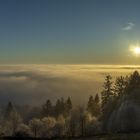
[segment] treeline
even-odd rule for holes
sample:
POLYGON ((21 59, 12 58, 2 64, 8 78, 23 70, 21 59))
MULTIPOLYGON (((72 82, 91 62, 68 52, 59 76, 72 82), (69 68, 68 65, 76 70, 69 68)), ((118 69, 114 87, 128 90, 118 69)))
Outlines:
POLYGON ((31 119, 24 118, 19 112, 15 106, 14 106, 10 101, 4 111, 1 113, 0 126, 1 127, 0 131, 0 135, 3 136, 27 137, 71 137, 89 135, 93 135, 92 131, 95 131, 95 133, 100 131, 100 123, 97 118, 101 115, 100 108, 100 99, 98 94, 97 93, 95 97, 91 96, 90 95, 89 100, 86 107, 81 106, 75 107, 73 107, 73 105, 70 97, 69 97, 65 100, 62 98, 57 100, 55 104, 52 104, 51 100, 48 99, 40 108, 37 113, 31 117, 28 117, 31 119))
POLYGON ((102 102, 101 107, 102 117, 101 115, 102 125, 102 132, 116 132, 114 133, 121 132, 129 133, 132 132, 136 132, 140 131, 140 127, 137 126, 138 125, 140 126, 139 115, 140 117, 140 112, 138 108, 140 108, 140 76, 137 70, 134 73, 129 76, 123 76, 117 77, 115 81, 113 83, 112 77, 109 75, 106 76, 105 81, 103 86, 103 90, 101 93, 101 98, 102 102))
MULTIPOLYGON (((74 107, 70 97, 65 100, 64 98, 59 99, 53 104, 49 99, 40 107, 28 112, 27 114, 31 114, 27 117, 22 114, 24 111, 15 106, 11 103, 10 101, 5 109, 1 111, 0 126, 0 135, 3 136, 31 137, 46 137, 50 138, 55 137, 71 137, 86 136, 90 136, 96 134, 107 133, 112 131, 116 132, 127 131, 123 128, 116 123, 115 125, 112 123, 119 121, 114 117, 119 116, 124 116, 118 111, 121 106, 122 109, 122 102, 129 100, 134 100, 140 103, 140 78, 139 74, 136 70, 134 73, 129 76, 122 77, 124 76, 117 77, 115 81, 113 81, 111 76, 109 75, 106 76, 105 81, 103 85, 103 89, 101 93, 101 99, 97 93, 94 97, 90 96, 86 106, 84 107, 82 106, 74 107)), ((126 115, 125 118, 118 118, 121 120, 128 120, 128 122, 124 121, 128 132, 129 128, 133 125, 126 125, 128 123, 134 123, 131 121, 134 115, 129 116, 130 120, 128 119, 128 115, 126 115)), ((26 107, 25 110, 29 110, 26 107)), ((121 121, 121 125, 124 123, 121 121)), ((130 114, 132 111, 130 109, 130 114)), ((124 112, 128 113, 127 111, 124 112)))
POLYGON ((58 117, 60 115, 66 116, 65 117, 69 115, 69 114, 72 109, 72 102, 69 96, 68 98, 65 102, 64 98, 59 99, 57 100, 55 105, 53 107, 51 100, 48 99, 45 104, 42 105, 42 116, 47 116, 45 117, 50 116, 58 117))
MULTIPOLYGON (((45 104, 42 105, 42 114, 43 118, 45 115, 45 117, 49 116, 58 117, 59 115, 63 115, 64 117, 68 117, 70 115, 71 111, 73 108, 72 102, 70 97, 68 97, 68 98, 65 102, 64 98, 59 99, 57 100, 55 105, 52 104, 51 100, 48 99, 45 104)), ((90 113, 91 113, 92 116, 96 116, 96 117, 100 115, 101 111, 100 113, 101 109, 99 108, 101 107, 100 103, 100 99, 98 94, 96 94, 95 97, 91 96, 89 98, 87 105, 85 109, 90 113)))

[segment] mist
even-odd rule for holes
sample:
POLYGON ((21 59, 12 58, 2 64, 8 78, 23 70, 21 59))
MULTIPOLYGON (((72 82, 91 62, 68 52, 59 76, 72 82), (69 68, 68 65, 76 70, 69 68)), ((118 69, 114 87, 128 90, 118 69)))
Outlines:
POLYGON ((8 103, 6 102, 11 101, 16 104, 20 104, 39 105, 46 101, 47 99, 51 99, 54 103, 55 102, 57 98, 61 98, 62 97, 67 98, 69 95, 72 99, 74 104, 78 105, 82 104, 82 105, 86 103, 90 95, 94 95, 102 90, 102 86, 104 81, 104 79, 107 74, 111 74, 114 78, 121 75, 128 75, 134 71, 135 69, 139 70, 140 68, 139 66, 124 66, 116 65, 118 66, 108 65, 54 65, 1 65, 0 68, 0 103, 3 104, 8 103))

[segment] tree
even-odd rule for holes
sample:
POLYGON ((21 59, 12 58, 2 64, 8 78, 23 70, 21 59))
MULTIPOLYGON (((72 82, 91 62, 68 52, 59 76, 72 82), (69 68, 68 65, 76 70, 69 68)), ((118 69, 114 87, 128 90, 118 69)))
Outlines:
POLYGON ((121 77, 117 77, 115 82, 114 89, 115 95, 119 97, 123 95, 127 85, 127 77, 119 76, 121 77))
POLYGON ((64 114, 65 112, 65 103, 64 98, 61 98, 60 103, 60 114, 64 114))
POLYGON ((74 110, 72 110, 70 116, 67 121, 67 135, 70 136, 74 137, 76 134, 76 129, 78 125, 78 110, 76 109, 74 110))
POLYGON ((140 90, 140 76, 138 72, 139 71, 136 71, 132 74, 131 75, 129 78, 129 81, 127 87, 126 88, 126 92, 125 93, 127 94, 132 93, 133 90, 138 90, 136 89, 140 90))
POLYGON ((79 121, 81 132, 81 136, 84 136, 85 134, 85 122, 86 118, 85 111, 83 107, 79 107, 79 121))
POLYGON ((134 86, 138 85, 140 82, 140 76, 138 72, 139 71, 134 71, 134 72, 130 77, 130 83, 128 84, 132 84, 134 86))
POLYGON ((43 117, 52 116, 53 114, 53 107, 51 101, 48 99, 44 105, 42 107, 42 113, 43 117))
POLYGON ((11 119, 13 130, 13 135, 15 132, 18 127, 18 126, 22 121, 22 119, 20 115, 15 111, 16 112, 11 113, 11 119))
POLYGON ((99 104, 100 100, 99 95, 97 93, 95 96, 94 102, 95 100, 95 104, 99 104))
POLYGON ((93 110, 94 106, 94 101, 93 96, 90 96, 89 99, 87 106, 87 111, 91 113, 93 116, 94 112, 94 108, 93 110))
POLYGON ((63 137, 64 136, 66 131, 65 127, 66 121, 63 115, 59 115, 57 118, 55 128, 54 126, 53 132, 54 130, 54 135, 57 137, 63 137))
POLYGON ((113 82, 112 81, 112 77, 109 75, 107 75, 105 79, 105 81, 103 87, 104 88, 102 92, 101 92, 102 106, 102 113, 105 114, 107 110, 106 107, 113 95, 113 90, 112 86, 113 82))
POLYGON ((56 102, 55 109, 55 116, 59 116, 61 112, 61 104, 59 98, 56 102))
POLYGON ((66 115, 70 115, 69 114, 72 109, 72 103, 70 97, 68 97, 67 101, 66 99, 65 107, 66 115))
POLYGON ((96 94, 94 100, 94 116, 98 117, 99 116, 101 112, 100 103, 100 99, 98 94, 96 94))
POLYGON ((102 132, 101 131, 101 122, 98 121, 98 117, 97 119, 94 115, 93 117, 90 113, 87 113, 86 115, 86 119, 85 134, 86 136, 90 136, 97 135, 98 134, 99 136, 102 132))
POLYGON ((29 126, 32 131, 34 135, 34 137, 38 137, 40 134, 40 130, 42 126, 42 123, 40 119, 35 118, 33 119, 29 122, 29 126))
POLYGON ((12 133, 12 135, 15 135, 15 133, 20 123, 21 125, 22 121, 22 120, 20 115, 15 111, 13 111, 10 115, 10 116, 9 120, 8 120, 11 127, 12 133))
POLYGON ((86 121, 85 116, 85 109, 83 107, 79 106, 79 107, 71 111, 69 119, 67 123, 68 123, 67 126, 67 133, 68 135, 73 137, 76 136, 84 136, 85 134, 85 119, 86 121))
POLYGON ((9 101, 7 106, 5 112, 4 118, 8 120, 9 119, 12 112, 15 111, 14 106, 13 108, 12 102, 9 101))
POLYGON ((9 103, 8 101, 8 104, 5 111, 4 120, 5 125, 7 130, 6 130, 9 135, 15 135, 16 130, 18 127, 18 126, 22 121, 22 119, 20 115, 16 110, 10 101, 9 103))
POLYGON ((53 131, 54 126, 55 128, 56 123, 56 119, 53 117, 45 117, 41 120, 42 124, 41 131, 41 135, 42 137, 46 137, 50 138, 54 136, 53 131))
POLYGON ((100 114, 100 110, 101 112, 100 107, 100 101, 98 93, 97 95, 96 93, 95 98, 92 97, 94 96, 90 96, 89 99, 87 106, 87 111, 93 115, 91 116, 99 116, 100 114))
POLYGON ((112 86, 113 82, 112 81, 112 77, 109 75, 107 75, 105 79, 105 81, 103 87, 103 91, 101 93, 102 105, 101 103, 102 116, 101 118, 103 123, 102 124, 102 128, 103 132, 106 132, 107 131, 107 127, 109 119, 110 116, 113 110, 115 109, 116 105, 116 100, 114 95, 112 86))
POLYGON ((23 137, 27 138, 32 136, 31 131, 28 125, 27 125, 23 123, 19 125, 15 133, 15 137, 21 137, 19 138, 23 137))

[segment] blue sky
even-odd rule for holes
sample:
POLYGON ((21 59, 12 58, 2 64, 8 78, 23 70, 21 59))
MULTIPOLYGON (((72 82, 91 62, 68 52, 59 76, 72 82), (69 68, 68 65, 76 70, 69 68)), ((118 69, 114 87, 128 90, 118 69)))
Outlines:
POLYGON ((0 3, 0 63, 3 64, 72 64, 139 64, 139 58, 133 56, 129 50, 129 45, 139 43, 140 35, 140 17, 139 19, 140 11, 140 7, 139 9, 140 1, 138 0, 1 0, 0 3))

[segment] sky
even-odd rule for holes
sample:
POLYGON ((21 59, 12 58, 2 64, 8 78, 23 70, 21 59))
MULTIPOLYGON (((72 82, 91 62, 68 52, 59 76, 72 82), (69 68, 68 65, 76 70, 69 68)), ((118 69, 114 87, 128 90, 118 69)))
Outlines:
POLYGON ((132 65, 140 64, 139 57, 135 57, 129 49, 129 45, 140 43, 140 17, 139 19, 140 11, 140 7, 139 9, 140 1, 138 0, 0 0, 0 64, 127 64, 132 65))

